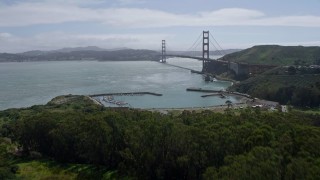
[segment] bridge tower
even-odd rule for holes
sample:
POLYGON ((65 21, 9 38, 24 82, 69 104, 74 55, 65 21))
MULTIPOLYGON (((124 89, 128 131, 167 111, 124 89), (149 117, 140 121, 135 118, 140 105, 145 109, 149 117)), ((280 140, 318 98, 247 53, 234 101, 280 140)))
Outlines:
POLYGON ((165 40, 162 40, 162 56, 161 61, 162 63, 166 63, 166 44, 165 40))
POLYGON ((206 72, 207 68, 206 65, 207 67, 206 63, 209 58, 209 31, 203 31, 203 41, 202 50, 203 50, 202 54, 203 66, 203 70, 201 71, 206 72))

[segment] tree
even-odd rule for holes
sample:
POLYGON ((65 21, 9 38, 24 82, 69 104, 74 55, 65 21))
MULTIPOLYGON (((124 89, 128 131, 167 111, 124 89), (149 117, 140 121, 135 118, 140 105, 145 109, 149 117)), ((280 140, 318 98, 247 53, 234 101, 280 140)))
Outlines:
POLYGON ((279 158, 276 154, 271 148, 267 147, 257 147, 248 153, 248 154, 236 156, 230 156, 226 157, 225 162, 226 160, 226 166, 222 167, 219 172, 218 179, 267 179, 265 180, 272 179, 280 179, 280 172, 279 174, 280 164, 279 158))
POLYGON ((12 167, 8 157, 10 157, 9 149, 11 149, 10 146, 12 146, 10 141, 9 141, 4 138, 0 137, 0 179, 15 179, 15 178, 14 174, 17 169, 17 167, 13 166, 12 167))
POLYGON ((295 75, 296 73, 296 68, 294 66, 290 66, 288 69, 289 76, 290 75, 295 75))
POLYGON ((232 101, 228 100, 224 103, 227 104, 227 105, 229 109, 232 105, 232 101))
MULTIPOLYGON (((80 109, 73 109, 64 104, 62 109, 53 109, 54 113, 50 113, 50 107, 33 110, 22 110, 14 117, 0 111, 0 121, 7 132, 0 135, 0 179, 7 179, 16 172, 16 168, 8 164, 11 157, 7 150, 12 145, 23 145, 27 150, 39 152, 49 158, 64 162, 83 163, 95 165, 100 172, 105 171, 113 172, 129 179, 260 179, 314 179, 319 176, 320 168, 320 143, 319 116, 315 115, 291 112, 287 113, 272 113, 262 112, 258 113, 249 108, 242 110, 239 114, 231 113, 227 114, 217 113, 208 110, 203 112, 185 111, 179 115, 166 115, 145 111, 117 109, 103 109, 90 112, 84 112, 80 109), (9 138, 1 138, 12 134, 16 135, 12 144, 9 138), (5 117, 9 118, 11 123, 2 121, 5 117)), ((78 175, 88 179, 101 179, 100 177, 90 178, 96 171, 90 168, 89 173, 78 175)), ((283 89, 279 94, 290 94, 289 89, 283 89)), ((310 94, 305 88, 300 91, 310 94)), ((225 104, 232 104, 229 99, 225 104)), ((105 177, 112 175, 107 173, 105 177)))

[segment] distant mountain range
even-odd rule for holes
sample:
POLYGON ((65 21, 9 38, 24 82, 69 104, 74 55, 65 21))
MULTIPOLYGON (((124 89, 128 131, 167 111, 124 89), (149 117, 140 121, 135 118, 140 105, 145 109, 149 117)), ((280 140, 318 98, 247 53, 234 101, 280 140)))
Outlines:
POLYGON ((68 53, 78 51, 113 51, 129 49, 130 48, 121 48, 109 49, 105 49, 95 46, 89 46, 85 47, 81 47, 69 48, 64 48, 56 50, 48 51, 43 51, 37 50, 29 51, 21 53, 17 53, 21 55, 31 56, 35 56, 47 54, 52 53, 59 53, 57 52, 64 53, 68 53))
MULTIPOLYGON (((86 47, 65 48, 49 51, 43 51, 37 50, 20 53, 0 53, 0 62, 15 62, 38 61, 75 61, 79 60, 112 61, 137 61, 146 60, 155 61, 160 59, 161 53, 157 51, 141 49, 137 50, 127 48, 105 49, 94 46, 90 46, 86 47)), ((252 64, 279 65, 301 65, 320 64, 320 47, 287 46, 269 45, 261 45, 242 50, 238 49, 230 49, 218 51, 211 51, 209 56, 223 56, 219 59, 226 61, 237 62, 252 64)), ((202 51, 167 51, 167 54, 176 55, 202 56, 202 51)))
POLYGON ((129 61, 152 60, 159 60, 160 56, 159 57, 160 53, 155 51, 149 50, 137 50, 125 48, 109 49, 104 49, 94 46, 90 46, 86 47, 66 48, 56 50, 48 51, 43 51, 37 50, 20 53, 12 54, 14 53, 0 53, 0 62, 16 62, 39 61, 66 61, 87 60, 112 61, 129 61))
MULTIPOLYGON (((89 46, 87 47, 63 48, 58 50, 46 51, 34 50, 21 53, 0 53, 0 62, 17 62, 40 61, 66 61, 87 60, 110 61, 135 61, 148 60, 155 61, 160 59, 160 52, 149 50, 142 49, 140 50, 136 50, 127 48, 105 49, 94 46, 89 46)), ((202 56, 202 52, 200 51, 195 52, 179 51, 170 51, 166 54, 188 55, 193 56, 202 56)), ((222 51, 214 51, 210 52, 210 56, 217 56, 231 53, 241 51, 238 49, 230 49, 222 51)))

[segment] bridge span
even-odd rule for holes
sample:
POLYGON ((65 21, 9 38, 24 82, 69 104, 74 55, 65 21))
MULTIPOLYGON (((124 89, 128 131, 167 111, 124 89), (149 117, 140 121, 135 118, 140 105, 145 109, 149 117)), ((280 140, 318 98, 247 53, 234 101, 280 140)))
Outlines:
MULTIPOLYGON (((201 57, 199 57, 184 55, 180 55, 170 54, 166 54, 167 57, 175 57, 186 58, 200 60, 200 61, 205 60, 201 57)), ((222 61, 222 60, 207 58, 209 59, 204 59, 207 61, 216 61, 224 64, 228 64, 228 62, 226 61, 222 61)))
MULTIPOLYGON (((174 57, 187 58, 194 59, 202 61, 202 73, 209 73, 209 65, 213 63, 214 64, 219 66, 228 67, 229 67, 229 62, 215 59, 211 59, 209 56, 210 52, 209 51, 210 42, 212 43, 209 38, 210 36, 210 35, 209 31, 203 31, 202 34, 202 57, 192 56, 185 55, 171 54, 167 54, 166 41, 164 40, 162 40, 162 45, 161 58, 160 62, 162 63, 166 63, 167 56, 168 57, 174 57)), ((201 37, 200 35, 199 38, 201 37)), ((214 39, 212 36, 211 37, 214 39)), ((197 38, 197 40, 196 43, 198 40, 197 38)))
MULTIPOLYGON (((228 71, 232 71, 237 75, 251 75, 263 72, 269 69, 276 67, 277 66, 267 65, 251 64, 226 61, 221 60, 217 59, 213 59, 209 58, 209 46, 211 42, 214 47, 217 47, 210 41, 209 37, 213 38, 216 43, 217 43, 213 36, 210 36, 209 31, 203 31, 202 34, 202 57, 192 56, 187 55, 169 54, 166 53, 166 44, 165 40, 162 40, 162 47, 161 58, 160 62, 165 63, 166 63, 167 56, 168 57, 174 57, 187 58, 194 59, 202 61, 203 66, 202 67, 202 73, 205 74, 207 73, 218 74, 228 71)), ((222 49, 220 45, 218 43, 218 46, 222 49)), ((183 69, 187 69, 189 68, 185 68, 183 69)), ((182 68, 184 67, 179 67, 182 68)))

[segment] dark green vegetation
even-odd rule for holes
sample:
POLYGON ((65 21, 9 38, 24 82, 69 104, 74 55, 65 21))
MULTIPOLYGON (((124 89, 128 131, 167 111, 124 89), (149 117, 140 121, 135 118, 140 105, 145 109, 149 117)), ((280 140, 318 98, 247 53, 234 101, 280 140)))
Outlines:
POLYGON ((1 132, 1 151, 0 177, 5 178, 12 178, 21 177, 22 172, 26 178, 37 173, 31 171, 39 171, 48 173, 47 179, 53 178, 104 179, 116 178, 137 179, 315 179, 320 177, 320 115, 296 113, 295 114, 267 113, 247 109, 235 114, 229 111, 224 114, 215 113, 208 111, 200 113, 186 111, 179 115, 164 115, 157 113, 145 111, 122 109, 107 109, 94 104, 87 98, 82 96, 65 96, 56 98, 45 106, 35 106, 25 109, 11 109, 0 112, 1 132), (24 159, 10 155, 12 151, 23 154, 24 159), (20 151, 9 148, 19 146, 20 151), (37 157, 43 160, 29 160, 37 157), (24 170, 29 165, 32 169, 24 170), (50 175, 52 171, 57 173, 50 175))
POLYGON ((291 66, 289 67, 279 67, 266 72, 262 74, 248 79, 237 84, 230 88, 230 90, 239 92, 243 93, 247 93, 255 97, 279 102, 282 104, 288 104, 300 107, 320 107, 320 68, 316 68, 302 67, 298 68, 291 66))
POLYGON ((244 80, 242 82, 231 87, 230 90, 249 94, 255 97, 280 102, 278 103, 292 105, 298 107, 320 107, 320 68, 314 65, 320 65, 320 47, 287 46, 267 45, 255 46, 251 48, 224 56, 222 59, 242 63, 268 65, 277 65, 278 67, 265 72, 261 74, 255 74, 252 78, 248 75, 244 77, 232 75, 227 76, 236 79, 244 80))
POLYGON ((266 65, 303 65, 320 64, 320 47, 313 47, 293 46, 289 46, 267 45, 262 45, 260 46, 256 46, 237 52, 226 55, 220 59, 228 61, 242 63, 257 64, 266 65))
POLYGON ((59 51, 50 51, 46 52, 40 51, 34 51, 23 53, 18 54, 0 53, 0 62, 16 62, 39 61, 63 61, 67 60, 68 61, 89 60, 110 61, 134 61, 149 60, 147 61, 154 60, 159 60, 159 53, 155 51, 147 50, 139 50, 127 49, 107 51, 98 50, 82 49, 72 49, 68 51, 67 50, 59 51))

